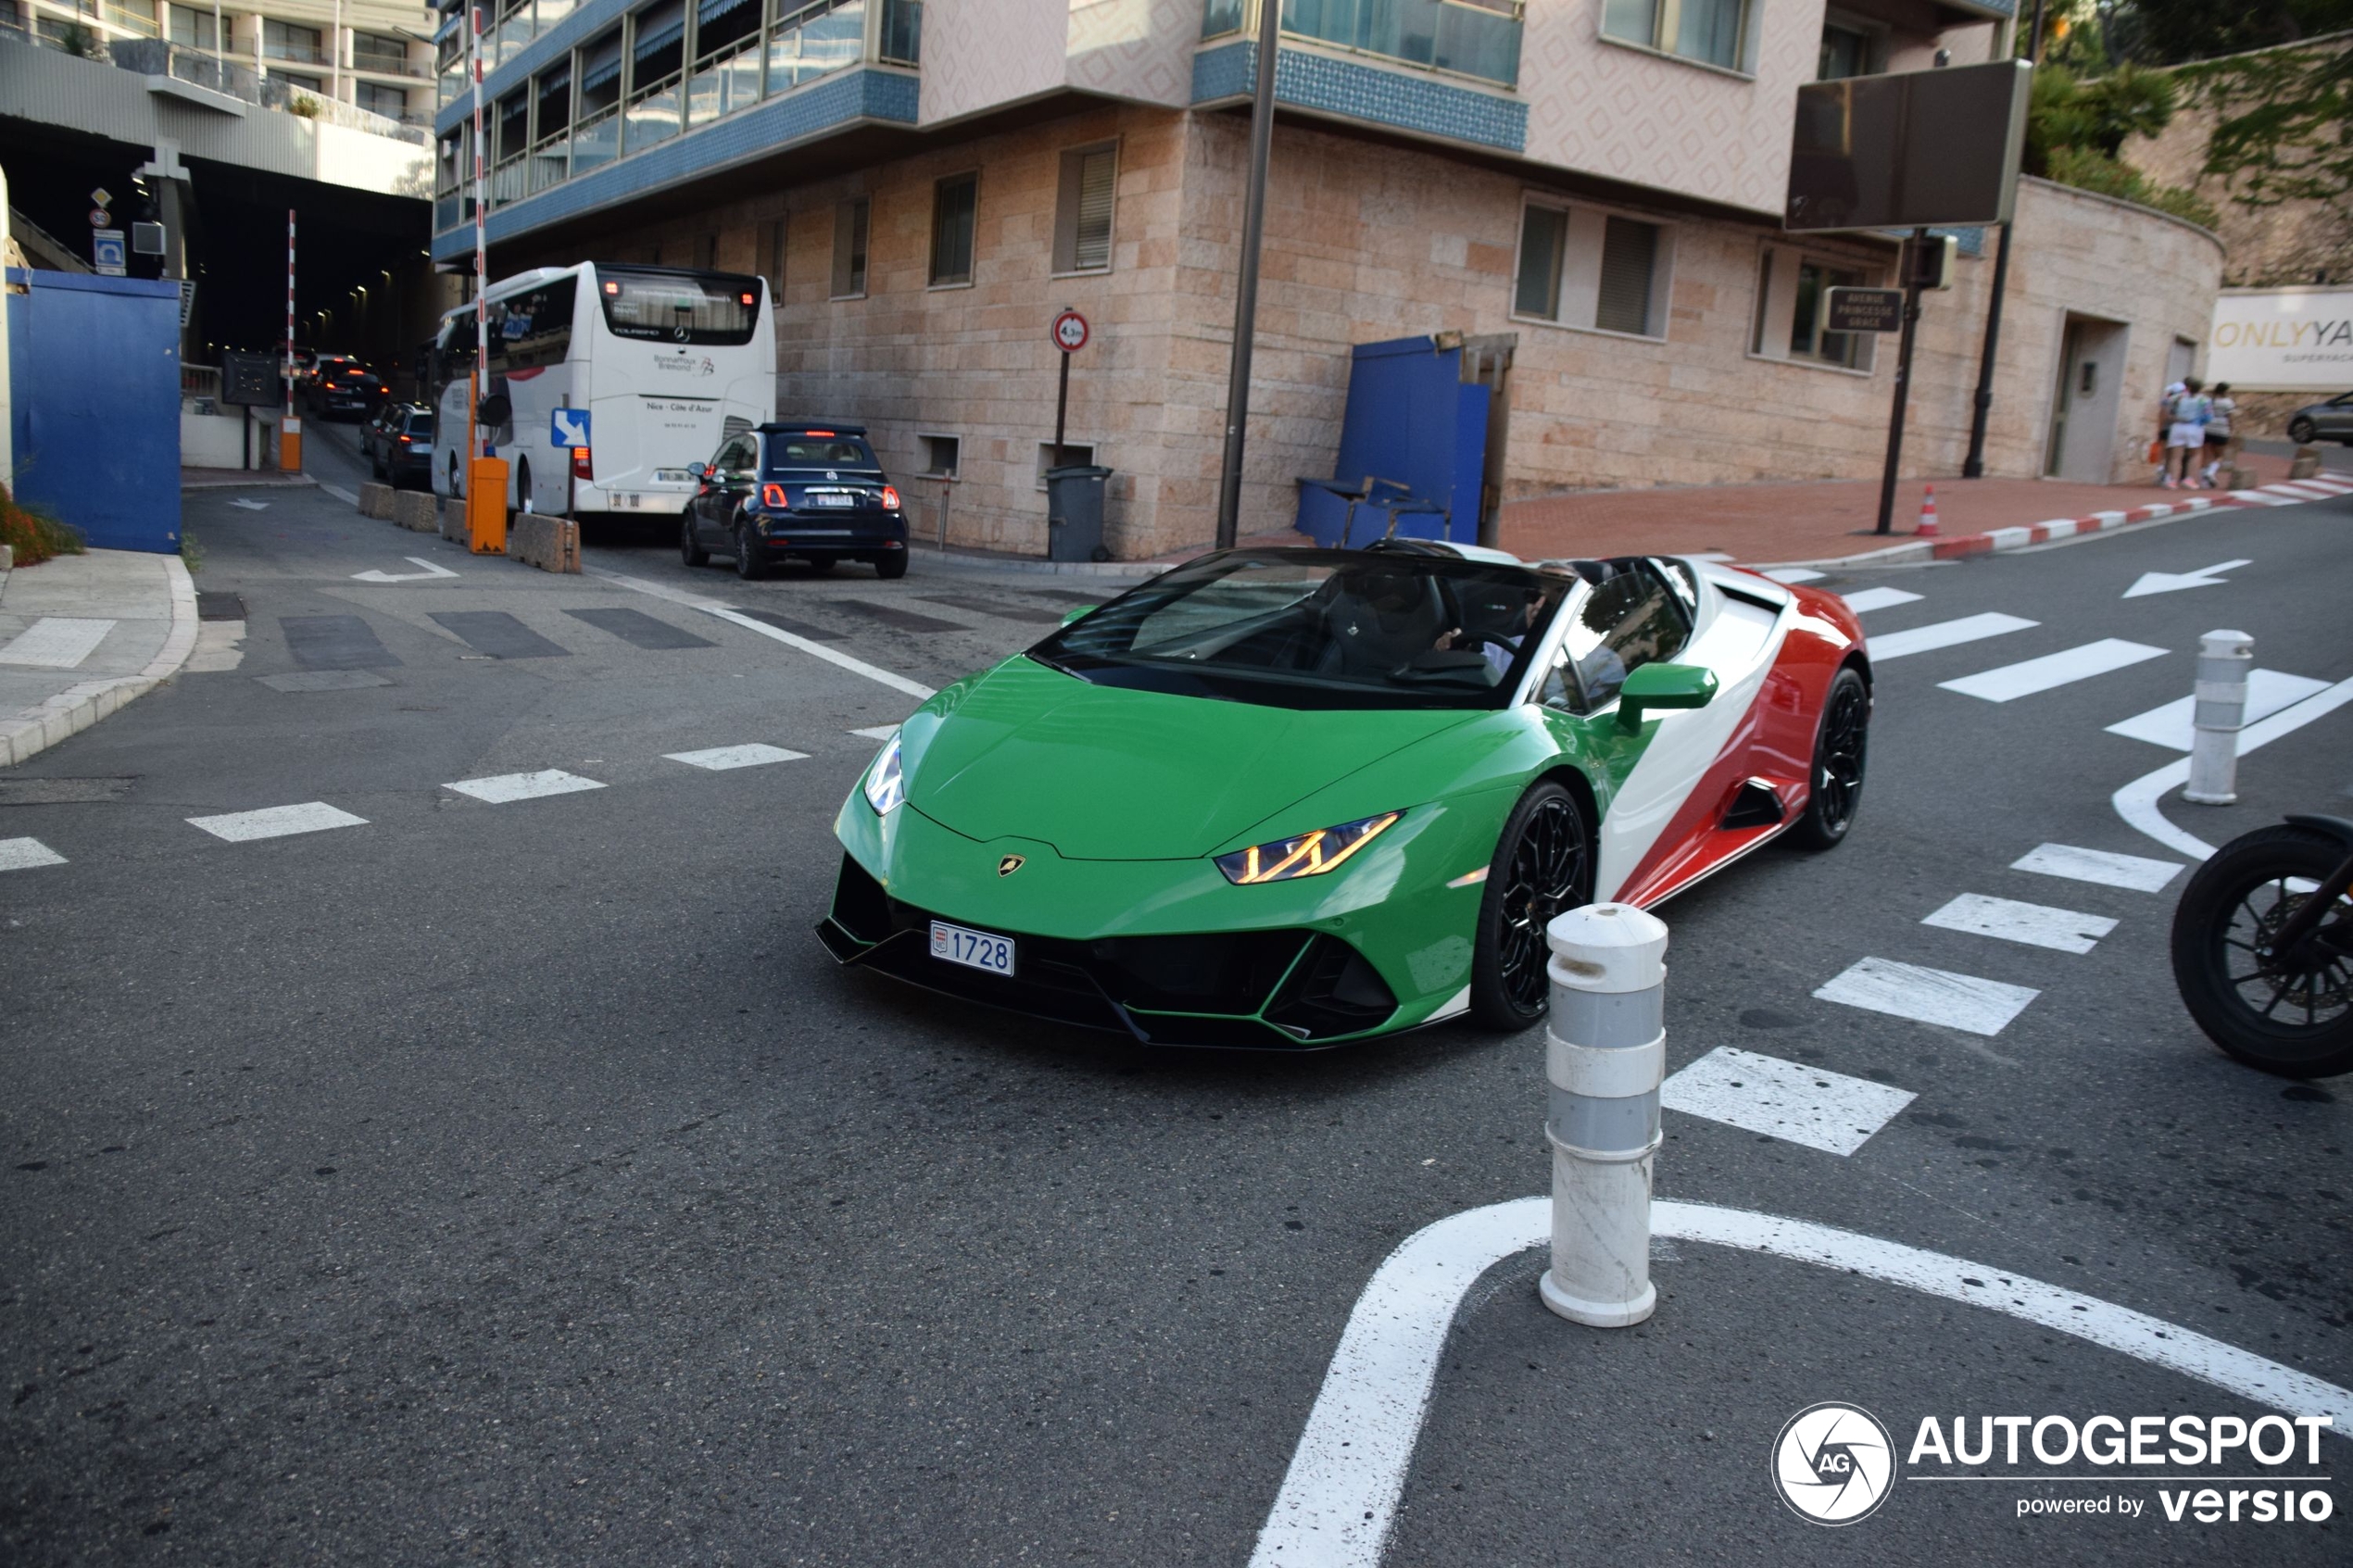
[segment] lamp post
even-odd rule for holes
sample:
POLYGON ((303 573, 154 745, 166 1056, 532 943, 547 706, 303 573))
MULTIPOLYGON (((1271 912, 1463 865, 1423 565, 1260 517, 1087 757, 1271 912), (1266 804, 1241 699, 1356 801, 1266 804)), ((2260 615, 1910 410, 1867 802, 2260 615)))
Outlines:
MULTIPOLYGON (((1962 470, 1965 480, 1984 476, 1984 453, 1993 399, 1993 381, 1996 364, 2014 222, 2002 224, 1990 283, 1986 322, 1979 375, 1973 396, 1969 442, 1962 470)), ((2034 0, 2026 56, 2031 65, 2039 60, 2045 8, 2044 0, 2034 0)))
POLYGON ((1232 547, 1237 536, 1255 320, 1282 0, 1259 0, 1256 71, 1242 235, 1215 538, 1218 547, 1232 547))

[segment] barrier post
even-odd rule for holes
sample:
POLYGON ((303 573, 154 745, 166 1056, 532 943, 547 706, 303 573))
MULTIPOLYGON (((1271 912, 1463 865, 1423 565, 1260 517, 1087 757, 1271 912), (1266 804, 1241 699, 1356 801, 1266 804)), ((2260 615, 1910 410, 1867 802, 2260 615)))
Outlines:
POLYGON ((2215 630, 2202 636, 2195 684, 2193 741, 2189 776, 2183 798, 2192 803, 2221 806, 2235 803, 2235 767, 2238 735, 2244 724, 2249 671, 2253 658, 2250 635, 2234 630, 2215 630))
POLYGON ((1663 990, 1667 929, 1659 920, 1630 905, 1603 902, 1565 912, 1549 922, 1551 1010, 1547 1029, 1547 1073, 1550 1087, 1546 1133, 1554 1156, 1552 1263, 1539 1285, 1542 1301, 1556 1315, 1592 1326, 1628 1327, 1646 1320, 1655 1308, 1655 1291, 1648 1277, 1650 1211, 1654 1160, 1661 1139, 1659 1091, 1664 1075, 1663 990))
POLYGON ((507 503, 509 466, 505 458, 475 457, 467 465, 467 491, 465 499, 468 542, 472 554, 506 554, 508 523, 507 503))

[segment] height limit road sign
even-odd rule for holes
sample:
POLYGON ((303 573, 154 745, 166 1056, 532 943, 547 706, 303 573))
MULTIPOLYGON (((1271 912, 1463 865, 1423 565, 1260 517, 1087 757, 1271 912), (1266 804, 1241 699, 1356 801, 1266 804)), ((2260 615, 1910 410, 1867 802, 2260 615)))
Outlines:
POLYGON ((1088 325, 1084 317, 1076 311, 1066 309, 1054 318, 1051 331, 1052 340, 1057 347, 1066 354, 1074 353, 1084 347, 1088 340, 1089 332, 1088 325))
POLYGON ((1906 298, 1903 290, 1841 286, 1827 290, 1827 331, 1882 332, 1901 330, 1906 298))

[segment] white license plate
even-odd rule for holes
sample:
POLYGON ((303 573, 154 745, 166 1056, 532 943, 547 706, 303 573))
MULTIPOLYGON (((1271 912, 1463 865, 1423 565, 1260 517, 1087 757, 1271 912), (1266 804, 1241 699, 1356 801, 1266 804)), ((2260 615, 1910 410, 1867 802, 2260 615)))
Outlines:
POLYGON ((654 472, 654 478, 657 483, 691 483, 693 476, 691 470, 681 469, 657 469, 654 472))
POLYGON ((834 508, 851 508, 857 504, 857 497, 848 495, 828 493, 806 494, 804 497, 805 504, 812 507, 834 508))
POLYGON ((1015 973, 1015 946, 1012 938, 935 921, 930 923, 931 954, 934 958, 1006 976, 1015 973))

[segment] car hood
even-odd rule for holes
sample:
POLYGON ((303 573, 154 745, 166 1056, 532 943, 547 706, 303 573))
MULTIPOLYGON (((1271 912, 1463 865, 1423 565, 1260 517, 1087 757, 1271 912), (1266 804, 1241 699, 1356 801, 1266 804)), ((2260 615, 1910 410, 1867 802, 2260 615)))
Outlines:
POLYGON ((976 841, 1013 835, 1047 842, 1066 858, 1084 859, 1183 859, 1211 854, 1282 809, 1407 746, 1480 717, 1477 710, 1300 710, 1096 685, 1019 657, 949 694, 945 712, 912 718, 902 734, 909 803, 926 816, 976 841))

